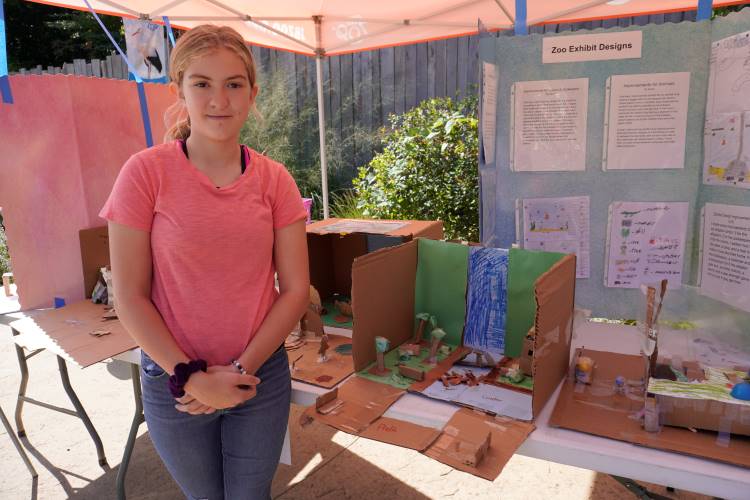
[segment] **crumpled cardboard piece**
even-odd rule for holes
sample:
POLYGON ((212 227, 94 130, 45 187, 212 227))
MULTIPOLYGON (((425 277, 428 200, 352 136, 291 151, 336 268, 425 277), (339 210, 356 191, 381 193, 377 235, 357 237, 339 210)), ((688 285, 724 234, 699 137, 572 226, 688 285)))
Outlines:
POLYGON ((426 455, 454 468, 491 481, 497 478, 506 464, 528 436, 536 428, 533 424, 519 421, 504 417, 495 417, 473 410, 464 408, 456 412, 446 425, 440 436, 424 453, 426 455), (491 434, 490 446, 482 459, 476 467, 464 463, 454 451, 462 441, 471 442, 482 440, 481 436, 488 428, 491 434))

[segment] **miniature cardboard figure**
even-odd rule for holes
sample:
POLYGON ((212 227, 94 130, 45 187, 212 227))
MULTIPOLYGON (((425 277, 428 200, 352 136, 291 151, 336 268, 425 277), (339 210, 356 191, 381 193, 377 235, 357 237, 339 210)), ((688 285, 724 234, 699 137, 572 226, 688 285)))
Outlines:
POLYGON ((307 309, 302 317, 300 321, 300 325, 302 336, 303 336, 307 333, 312 333, 317 337, 321 337, 324 333, 323 322, 321 316, 322 310, 323 310, 320 296, 316 289, 311 284, 310 289, 310 302, 307 309))
POLYGON ((445 331, 439 328, 435 328, 431 333, 431 345, 428 363, 433 364, 437 364, 437 352, 440 345, 441 340, 447 335, 445 331))
POLYGON ((489 449, 491 442, 491 432, 484 424, 462 434, 461 439, 457 438, 454 445, 449 453, 468 466, 475 467, 479 465, 489 449))
POLYGON ((385 365, 384 357, 390 345, 390 342, 387 338, 378 336, 379 337, 375 337, 375 345, 377 356, 377 365, 375 368, 375 374, 380 375, 384 375, 388 374, 385 365))
POLYGON ((425 375, 425 371, 403 365, 399 365, 399 372, 402 376, 418 381, 424 380, 425 375))
POLYGON ((424 312, 416 315, 416 317, 419 321, 417 329, 415 336, 414 344, 419 344, 422 342, 427 324, 429 323, 431 327, 431 330, 437 328, 437 322, 435 316, 429 314, 429 313, 424 312))
POLYGON ((318 352, 318 363, 322 363, 328 361, 329 357, 328 359, 326 352, 329 346, 327 334, 324 333, 321 338, 320 345, 318 352))

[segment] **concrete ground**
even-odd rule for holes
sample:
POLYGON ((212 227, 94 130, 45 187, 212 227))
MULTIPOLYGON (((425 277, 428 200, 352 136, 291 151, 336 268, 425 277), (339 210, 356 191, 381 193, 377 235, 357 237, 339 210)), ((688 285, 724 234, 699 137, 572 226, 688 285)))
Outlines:
MULTIPOLYGON (((279 466, 273 485, 273 497, 280 499, 397 499, 402 500, 436 498, 567 499, 633 499, 633 495, 607 475, 517 455, 513 457, 497 480, 490 482, 450 468, 416 452, 349 435, 315 423, 303 429, 297 423, 302 407, 293 406, 289 423, 291 431, 293 466, 279 466)), ((98 466, 95 448, 80 420, 28 404, 24 407, 24 422, 27 432, 24 446, 40 477, 34 482, 6 433, 0 425, 0 499, 109 499, 115 497, 115 480, 134 407, 128 367, 119 362, 98 364, 83 370, 69 366, 71 381, 102 439, 111 469, 105 470, 98 466)), ((126 486, 129 499, 153 499, 166 500, 183 498, 153 449, 146 426, 142 424, 128 471, 126 486)), ((31 375, 27 396, 72 409, 62 389, 54 356, 44 352, 30 360, 31 375)), ((0 325, 0 405, 12 423, 20 376, 9 328, 0 325)), ((651 491, 673 498, 696 499, 709 497, 683 492, 669 493, 663 487, 647 485, 651 491)))

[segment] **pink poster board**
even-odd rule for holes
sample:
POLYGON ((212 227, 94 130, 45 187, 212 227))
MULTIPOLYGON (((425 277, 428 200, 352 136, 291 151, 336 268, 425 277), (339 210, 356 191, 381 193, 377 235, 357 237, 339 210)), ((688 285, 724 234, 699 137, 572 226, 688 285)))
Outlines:
MULTIPOLYGON (((0 104, 0 197, 12 266, 21 306, 25 309, 52 306, 53 297, 62 297, 69 303, 83 299, 85 294, 78 233, 82 229, 105 225, 98 213, 108 196, 119 170, 128 157, 146 146, 135 82, 66 75, 10 76, 15 104, 0 104)), ((174 100, 166 85, 145 84, 155 144, 161 142, 165 131, 163 121, 164 111, 174 100)))

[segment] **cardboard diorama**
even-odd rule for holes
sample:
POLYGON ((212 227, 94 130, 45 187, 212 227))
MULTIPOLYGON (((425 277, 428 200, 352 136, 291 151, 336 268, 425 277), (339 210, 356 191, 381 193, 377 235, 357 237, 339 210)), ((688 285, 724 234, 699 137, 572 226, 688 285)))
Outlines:
POLYGON ((572 326, 575 277, 575 256, 515 249, 507 250, 420 239, 403 245, 371 254, 357 260, 353 268, 353 303, 357 316, 356 335, 353 340, 354 367, 359 376, 442 400, 494 414, 530 422, 537 415, 567 372, 572 326))
MULTIPOLYGON (((661 291, 657 293, 657 286, 645 286, 645 317, 638 330, 641 341, 641 355, 630 355, 579 349, 574 354, 568 377, 560 393, 550 424, 656 448, 712 459, 746 467, 750 466, 750 366, 748 354, 702 335, 690 338, 688 331, 672 331, 659 319, 668 285, 667 279, 661 281, 661 291), (689 349, 681 349, 680 344, 688 345, 689 349)), ((731 314, 722 314, 720 310, 716 314, 723 317, 721 330, 730 331, 733 327, 731 314)), ((719 321, 707 321, 705 315, 701 322, 714 331, 719 321)), ((689 321, 683 321, 681 327, 689 329, 696 327, 689 321)), ((735 325, 744 333, 747 321, 735 325)))
POLYGON ((341 430, 417 449, 413 442, 424 444, 431 435, 428 429, 406 429, 403 434, 418 433, 420 437, 400 441, 384 429, 401 426, 381 416, 406 390, 466 407, 454 416, 423 452, 440 461, 487 479, 494 479, 535 426, 531 423, 567 373, 572 329, 575 276, 575 257, 552 253, 488 248, 419 238, 392 248, 383 249, 355 259, 352 269, 352 303, 356 319, 353 343, 354 377, 335 390, 321 397, 306 413, 306 418, 315 418, 341 430), (357 427, 351 424, 353 414, 359 417, 357 427))
POLYGON ((443 237, 442 223, 437 221, 358 220, 333 218, 313 223, 306 227, 311 285, 309 306, 299 324, 288 338, 285 345, 289 355, 293 379, 330 389, 354 372, 351 353, 354 323, 354 315, 351 300, 352 278, 352 265, 357 258, 379 249, 395 246, 418 237, 439 239, 443 237))
POLYGON ((644 356, 586 350, 575 353, 574 364, 581 358, 585 358, 585 369, 591 368, 588 380, 582 382, 576 374, 576 366, 571 367, 572 372, 563 385, 550 421, 550 425, 584 432, 649 447, 750 467, 750 402, 731 397, 732 388, 744 383, 741 378, 747 377, 747 367, 718 368, 703 366, 696 362, 683 362, 682 370, 674 369, 670 378, 649 377, 648 388, 644 388, 644 356))

